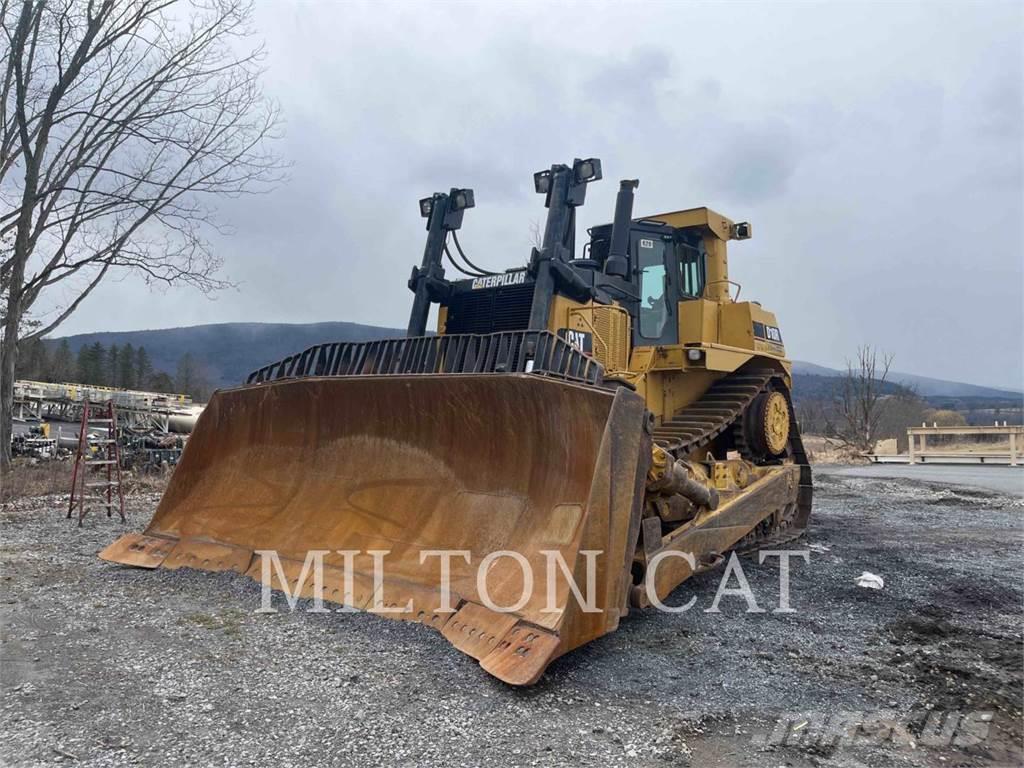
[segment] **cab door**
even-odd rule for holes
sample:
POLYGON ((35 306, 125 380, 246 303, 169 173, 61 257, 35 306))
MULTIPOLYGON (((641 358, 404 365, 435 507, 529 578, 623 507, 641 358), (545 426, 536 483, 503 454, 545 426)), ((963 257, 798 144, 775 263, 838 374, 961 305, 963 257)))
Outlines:
POLYGON ((673 345, 678 343, 677 297, 679 292, 678 283, 679 278, 672 238, 655 232, 634 229, 631 233, 630 251, 634 266, 633 270, 638 299, 633 324, 633 346, 673 345))

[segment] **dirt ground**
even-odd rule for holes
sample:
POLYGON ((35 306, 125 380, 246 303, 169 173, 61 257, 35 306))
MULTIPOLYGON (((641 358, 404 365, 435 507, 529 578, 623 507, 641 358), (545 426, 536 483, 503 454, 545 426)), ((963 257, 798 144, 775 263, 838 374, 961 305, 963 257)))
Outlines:
MULTIPOLYGON (((795 614, 771 613, 778 600, 778 560, 743 559, 744 571, 764 613, 746 613, 742 598, 723 597, 720 613, 706 613, 723 572, 708 572, 682 586, 670 601, 680 606, 696 594, 697 607, 682 614, 634 613, 616 632, 558 660, 533 689, 513 689, 494 679, 428 629, 364 614, 259 613, 260 587, 243 577, 186 571, 143 571, 101 563, 94 554, 124 528, 106 517, 89 517, 81 530, 64 518, 59 494, 11 501, 2 508, 0 756, 4 765, 426 765, 812 766, 1017 766, 1022 764, 1022 541, 1024 501, 1015 496, 900 479, 848 477, 818 471, 813 526, 806 540, 790 547, 809 549, 809 563, 795 561, 790 592, 795 614), (853 582, 865 570, 885 578, 882 590, 862 589, 853 582)), ((144 527, 159 496, 141 490, 130 500, 130 528, 144 527)))

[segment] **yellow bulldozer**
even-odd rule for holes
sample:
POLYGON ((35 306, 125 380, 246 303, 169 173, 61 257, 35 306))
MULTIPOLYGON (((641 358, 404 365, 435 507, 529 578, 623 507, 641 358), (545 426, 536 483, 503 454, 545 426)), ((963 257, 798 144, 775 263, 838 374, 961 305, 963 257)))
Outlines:
POLYGON ((682 581, 721 562, 725 555, 781 544, 803 533, 811 510, 811 474, 794 417, 789 363, 775 316, 755 301, 739 301, 739 286, 728 278, 727 243, 751 238, 751 227, 701 207, 634 219, 635 180, 621 181, 612 223, 594 228, 577 256, 575 215, 589 184, 602 177, 599 159, 554 165, 533 177, 548 209, 543 237, 525 267, 495 273, 470 262, 457 237, 465 211, 475 206, 472 189, 453 189, 419 201, 428 232, 423 258, 408 282, 415 296, 406 336, 385 341, 322 343, 252 372, 243 386, 217 391, 203 413, 146 532, 124 535, 100 554, 105 560, 146 568, 191 568, 247 574, 271 588, 430 626, 499 679, 518 686, 535 683, 553 659, 615 629, 628 611, 660 604, 682 581), (436 334, 426 331, 432 306, 438 305, 436 334), (446 277, 446 262, 465 277, 446 277))

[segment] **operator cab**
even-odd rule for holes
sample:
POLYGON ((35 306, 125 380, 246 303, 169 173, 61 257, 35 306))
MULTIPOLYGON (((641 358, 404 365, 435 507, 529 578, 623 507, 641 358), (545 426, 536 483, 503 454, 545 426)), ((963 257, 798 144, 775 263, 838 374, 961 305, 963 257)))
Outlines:
POLYGON ((631 223, 628 235, 628 257, 624 276, 604 274, 611 246, 612 224, 591 228, 588 259, 572 262, 593 271, 595 286, 603 289, 627 309, 632 317, 634 347, 678 344, 678 302, 700 298, 703 294, 706 281, 706 254, 701 234, 693 228, 674 228, 665 223, 651 220, 639 220, 631 223))

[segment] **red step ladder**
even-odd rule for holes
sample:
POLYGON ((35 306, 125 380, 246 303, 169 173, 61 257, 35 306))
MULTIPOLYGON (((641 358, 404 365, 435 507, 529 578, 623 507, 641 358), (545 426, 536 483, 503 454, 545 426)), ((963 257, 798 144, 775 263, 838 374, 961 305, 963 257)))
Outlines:
POLYGON ((88 509, 86 501, 99 501, 98 506, 105 507, 108 517, 112 517, 112 511, 116 504, 122 522, 126 521, 122 485, 119 448, 117 440, 117 419, 113 401, 108 401, 93 408, 87 398, 82 405, 82 416, 67 517, 71 519, 76 503, 78 507, 78 523, 80 527, 88 509), (90 431, 102 433, 101 437, 90 439, 90 431))

